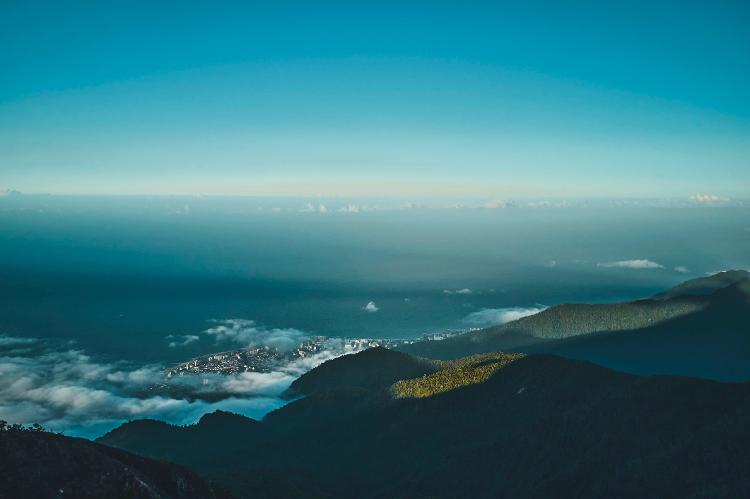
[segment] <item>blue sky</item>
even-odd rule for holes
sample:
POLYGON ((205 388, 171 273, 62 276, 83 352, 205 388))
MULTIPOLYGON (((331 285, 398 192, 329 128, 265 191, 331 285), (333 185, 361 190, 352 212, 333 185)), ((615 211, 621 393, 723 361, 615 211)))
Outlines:
POLYGON ((683 197, 699 193, 750 198, 750 8, 742 2, 519 2, 471 3, 428 2, 267 3, 129 2, 114 6, 109 2, 24 2, 2 2, 0 17, 0 187, 29 192, 143 194, 379 195, 452 195, 486 197, 545 196, 683 197))

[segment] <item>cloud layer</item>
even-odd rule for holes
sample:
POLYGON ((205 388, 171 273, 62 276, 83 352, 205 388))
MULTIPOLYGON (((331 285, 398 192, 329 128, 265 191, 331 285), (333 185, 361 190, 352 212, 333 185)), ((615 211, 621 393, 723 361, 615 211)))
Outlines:
MULTIPOLYGON (((325 361, 354 351, 339 340, 329 340, 320 351, 306 357, 273 365, 268 372, 245 372, 231 375, 205 374, 166 377, 163 365, 136 365, 126 362, 97 360, 82 350, 70 348, 70 344, 0 335, 0 419, 16 423, 39 423, 51 430, 87 437, 95 437, 130 419, 153 418, 176 424, 192 424, 204 413, 219 409, 230 410, 258 418, 286 403, 279 397, 297 377, 325 361)), ((254 322, 234 319, 229 321, 220 321, 206 333, 232 341, 249 340, 283 348, 305 335, 300 331, 257 328, 254 322)), ((176 341, 193 341, 189 334, 185 339, 176 341)))
POLYGON ((663 269, 664 266, 656 262, 646 259, 635 259, 631 260, 627 260, 608 262, 602 263, 598 263, 596 267, 613 268, 642 269, 663 269))
POLYGON ((467 315, 462 321, 466 324, 475 327, 486 327, 503 324, 541 312, 547 308, 543 306, 525 308, 521 307, 499 308, 494 309, 488 308, 467 315))
POLYGON ((297 346, 310 336, 302 331, 292 328, 281 329, 277 328, 266 328, 252 320, 244 319, 227 319, 225 320, 212 320, 216 325, 206 330, 202 334, 212 337, 219 343, 232 343, 244 347, 265 346, 283 351, 287 351, 297 346))

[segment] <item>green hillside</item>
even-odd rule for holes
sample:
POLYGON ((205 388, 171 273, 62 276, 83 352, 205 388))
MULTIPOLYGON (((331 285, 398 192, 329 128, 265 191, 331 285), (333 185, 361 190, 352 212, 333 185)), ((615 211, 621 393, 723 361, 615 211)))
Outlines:
POLYGON ((498 370, 523 357, 521 354, 487 353, 450 361, 439 362, 440 370, 432 374, 426 374, 420 377, 398 381, 391 386, 392 392, 396 398, 422 398, 453 390, 473 384, 481 383, 485 381, 498 370))
POLYGON ((399 347, 402 351, 424 357, 447 360, 489 352, 551 353, 594 362, 628 372, 643 374, 676 374, 731 381, 750 380, 750 335, 750 280, 744 278, 746 271, 734 271, 687 282, 664 293, 663 297, 616 304, 571 304, 552 307, 540 313, 499 326, 471 332, 441 341, 423 341, 399 347), (696 294, 699 289, 709 294, 696 294))
MULTIPOLYGON (((310 394, 270 414, 255 431, 236 430, 229 443, 216 425, 204 428, 202 437, 180 431, 180 445, 166 443, 160 451, 176 462, 194 467, 243 497, 259 499, 333 498, 480 498, 513 497, 535 498, 747 497, 750 493, 750 476, 747 471, 750 460, 750 383, 721 383, 682 377, 646 377, 623 374, 585 362, 550 356, 515 356, 491 355, 442 364, 441 371, 398 382, 393 386, 425 391, 405 398, 378 385, 368 388, 346 386, 346 373, 367 371, 374 355, 367 352, 328 362, 325 377, 310 394), (216 434, 210 460, 205 459, 206 448, 189 445, 207 439, 216 434)), ((127 450, 148 454, 151 447, 138 447, 142 439, 131 438, 127 450)), ((134 423, 124 426, 132 434, 142 430, 134 423)), ((116 445, 109 434, 99 441, 116 445)))

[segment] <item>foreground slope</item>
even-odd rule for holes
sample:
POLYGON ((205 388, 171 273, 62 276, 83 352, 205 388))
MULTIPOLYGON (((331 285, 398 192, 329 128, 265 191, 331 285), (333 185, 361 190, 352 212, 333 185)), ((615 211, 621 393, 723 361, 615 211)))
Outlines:
MULTIPOLYGON (((748 497, 750 486, 750 385, 666 376, 647 377, 623 374, 585 362, 550 356, 487 356, 441 365, 437 371, 386 386, 380 382, 364 388, 359 381, 386 352, 372 351, 325 363, 326 383, 320 382, 308 395, 267 416, 257 431, 237 431, 233 445, 244 445, 245 453, 216 453, 210 466, 199 456, 168 444, 159 450, 177 462, 193 465, 245 497, 368 497, 372 498, 555 497, 748 497)), ((104 443, 119 444, 129 450, 149 454, 148 449, 112 436, 140 431, 133 422, 101 439, 104 443)))
POLYGON ((0 498, 55 498, 62 497, 85 498, 141 498, 146 499, 169 498, 193 498, 197 499, 230 498, 229 494, 216 488, 193 472, 181 466, 149 459, 120 450, 88 441, 40 431, 14 430, 0 430, 0 461, 2 468, 0 475, 0 498))

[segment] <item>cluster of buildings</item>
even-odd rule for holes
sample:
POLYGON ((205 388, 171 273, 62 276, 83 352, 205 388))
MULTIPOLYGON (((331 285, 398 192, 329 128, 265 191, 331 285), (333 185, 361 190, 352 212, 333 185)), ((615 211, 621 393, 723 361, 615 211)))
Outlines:
POLYGON ((282 349, 268 345, 255 346, 198 357, 165 370, 167 377, 210 373, 228 375, 246 372, 270 372, 281 364, 287 364, 296 360, 311 356, 326 350, 339 350, 344 354, 378 346, 382 347, 391 348, 408 342, 404 340, 382 339, 344 339, 338 340, 322 337, 316 337, 307 340, 290 349, 282 349))

